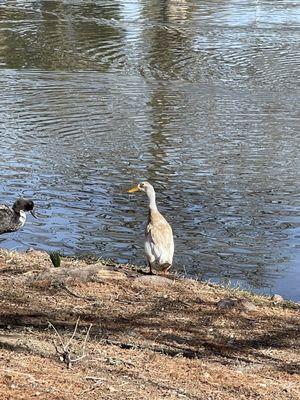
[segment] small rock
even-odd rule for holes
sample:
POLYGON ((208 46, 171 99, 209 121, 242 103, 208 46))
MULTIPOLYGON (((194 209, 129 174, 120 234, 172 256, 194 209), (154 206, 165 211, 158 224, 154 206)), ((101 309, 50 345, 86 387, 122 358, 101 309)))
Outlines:
POLYGON ((281 303, 285 301, 284 300, 282 296, 278 294, 274 294, 271 298, 271 300, 277 303, 281 303))
POLYGON ((217 304, 217 308, 222 309, 237 309, 241 311, 251 312, 257 310, 257 307, 250 301, 246 299, 240 299, 227 298, 220 300, 217 304))
POLYGON ((246 299, 240 299, 236 302, 238 302, 237 307, 238 308, 243 311, 247 311, 249 312, 256 311, 257 309, 257 307, 250 301, 246 299))
POLYGON ((229 309, 234 308, 236 304, 236 299, 226 298, 221 300, 217 303, 217 308, 222 309, 229 309))

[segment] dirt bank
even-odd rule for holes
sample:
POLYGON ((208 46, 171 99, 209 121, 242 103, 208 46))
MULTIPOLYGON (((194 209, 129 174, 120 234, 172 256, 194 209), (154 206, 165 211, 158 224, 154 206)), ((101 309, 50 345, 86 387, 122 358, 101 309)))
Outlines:
POLYGON ((290 303, 277 303, 268 298, 222 288, 191 280, 146 276, 127 266, 104 265, 100 262, 91 264, 78 260, 64 259, 60 268, 54 268, 47 254, 42 252, 18 253, 0 251, 0 399, 108 399, 227 399, 300 399, 300 328, 299 305, 290 303), (68 347, 63 350, 74 332, 77 321, 77 330, 68 347))

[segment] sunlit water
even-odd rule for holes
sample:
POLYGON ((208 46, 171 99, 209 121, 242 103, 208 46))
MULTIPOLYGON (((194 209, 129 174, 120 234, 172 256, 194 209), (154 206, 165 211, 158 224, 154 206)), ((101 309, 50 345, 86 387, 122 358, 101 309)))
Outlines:
POLYGON ((17 249, 36 248, 62 251, 66 254, 91 254, 124 262, 144 263, 143 233, 147 212, 147 200, 141 195, 129 196, 125 190, 142 180, 148 180, 156 187, 158 206, 174 228, 176 250, 174 267, 188 275, 221 281, 240 282, 244 286, 269 293, 277 292, 291 299, 300 300, 300 185, 299 84, 300 2, 286 0, 250 1, 244 0, 208 1, 108 0, 104 1, 0 1, 0 122, 1 142, 0 177, 1 203, 11 204, 18 195, 34 198, 41 218, 34 220, 29 216, 26 226, 17 233, 0 236, 1 247, 17 249))

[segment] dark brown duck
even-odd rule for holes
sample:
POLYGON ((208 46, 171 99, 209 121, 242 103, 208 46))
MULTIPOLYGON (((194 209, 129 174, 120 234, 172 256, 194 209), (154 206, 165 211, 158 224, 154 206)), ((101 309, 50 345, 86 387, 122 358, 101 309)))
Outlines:
POLYGON ((26 212, 30 212, 36 219, 37 217, 34 211, 34 202, 28 199, 20 198, 15 202, 11 208, 5 205, 0 205, 0 234, 16 231, 23 227, 26 221, 26 212))

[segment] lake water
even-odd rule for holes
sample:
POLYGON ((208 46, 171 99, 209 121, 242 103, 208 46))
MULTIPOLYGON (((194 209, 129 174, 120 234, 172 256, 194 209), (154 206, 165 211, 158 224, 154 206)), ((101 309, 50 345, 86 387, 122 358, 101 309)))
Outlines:
POLYGON ((300 300, 300 141, 299 128, 300 4, 298 0, 267 1, 229 0, 189 1, 185 0, 61 1, 0 1, 0 130, 1 136, 0 181, 1 203, 12 204, 18 195, 30 197, 36 202, 40 219, 35 221, 29 214, 27 225, 17 233, 1 236, 0 247, 16 249, 37 248, 62 251, 66 254, 91 254, 123 262, 144 263, 143 232, 147 214, 147 201, 143 195, 129 196, 125 190, 142 180, 149 180, 156 188, 158 206, 173 226, 176 250, 174 268, 191 276, 240 284, 267 293, 279 293, 290 299, 300 300))

